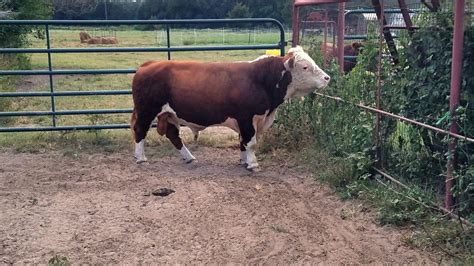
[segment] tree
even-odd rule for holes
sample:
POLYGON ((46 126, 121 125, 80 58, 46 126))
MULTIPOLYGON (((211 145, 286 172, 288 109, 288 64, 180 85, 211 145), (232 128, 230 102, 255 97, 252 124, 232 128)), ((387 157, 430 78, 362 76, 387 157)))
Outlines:
POLYGON ((50 18, 52 13, 52 9, 51 0, 0 0, 0 8, 9 10, 14 12, 13 19, 43 19, 50 18))
POLYGON ((227 17, 230 18, 246 18, 251 17, 251 13, 250 12, 249 7, 239 2, 237 2, 233 8, 227 13, 227 17))
MULTIPOLYGON (((12 11, 12 15, 11 19, 25 20, 26 19, 47 19, 51 17, 52 13, 52 9, 51 0, 3 0, 0 3, 0 7, 7 10, 12 11)), ((0 28, 0 47, 20 47, 25 45, 28 43, 27 36, 30 33, 35 33, 37 37, 42 37, 42 32, 38 27, 20 26, 4 26, 0 28)))
POLYGON ((57 19, 85 19, 90 14, 94 12, 101 1, 102 0, 53 0, 54 12, 54 17, 57 19))
POLYGON ((158 18, 162 18, 166 15, 165 8, 165 0, 145 0, 145 1, 141 3, 137 10, 137 16, 136 14, 137 19, 149 19, 152 17, 158 18))
MULTIPOLYGON (((50 18, 52 11, 51 0, 0 0, 0 9, 10 11, 12 11, 11 19, 45 19, 50 18)), ((43 37, 42 28, 31 26, 0 26, 0 47, 20 47, 28 45, 28 35, 31 33, 35 33, 39 37, 43 37)), ((12 69, 17 68, 24 69, 30 67, 29 58, 26 54, 0 54, 0 68, 12 69)), ((0 77, 0 91, 7 91, 11 90, 11 86, 8 86, 11 76, 0 77)), ((8 109, 12 101, 11 99, 6 98, 0 100, 0 112, 8 109)))

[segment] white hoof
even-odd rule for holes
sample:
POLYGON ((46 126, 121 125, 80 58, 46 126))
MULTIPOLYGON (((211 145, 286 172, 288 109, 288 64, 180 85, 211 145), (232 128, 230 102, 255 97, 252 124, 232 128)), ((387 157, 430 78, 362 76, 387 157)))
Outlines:
POLYGON ((196 158, 192 157, 194 158, 190 158, 186 160, 187 159, 183 159, 183 160, 186 164, 197 163, 197 162, 196 158))
POLYGON ((137 158, 136 161, 137 164, 141 164, 147 162, 148 161, 146 157, 141 157, 143 158, 137 158))
POLYGON ((261 169, 257 163, 255 163, 253 164, 248 165, 247 164, 246 169, 253 172, 257 172, 261 171, 261 169))
POLYGON ((246 168, 248 171, 253 172, 260 172, 261 170, 261 168, 259 167, 256 167, 252 168, 246 168))
POLYGON ((191 154, 187 148, 183 145, 179 152, 183 160, 187 163, 189 163, 197 159, 191 154))

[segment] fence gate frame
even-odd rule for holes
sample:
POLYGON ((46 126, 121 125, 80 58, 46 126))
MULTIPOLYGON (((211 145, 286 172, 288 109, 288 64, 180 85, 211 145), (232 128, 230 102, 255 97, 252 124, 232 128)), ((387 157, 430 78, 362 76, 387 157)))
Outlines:
POLYGON ((270 18, 248 18, 246 19, 201 19, 179 20, 86 20, 82 21, 72 20, 0 20, 0 26, 44 26, 46 38, 46 48, 0 48, 0 54, 36 53, 47 54, 48 70, 0 70, 0 76, 42 75, 49 76, 49 92, 0 92, 0 98, 31 97, 50 97, 51 111, 28 111, 0 112, 0 118, 24 116, 51 116, 51 126, 27 127, 0 127, 0 132, 64 131, 77 130, 122 129, 130 128, 129 124, 76 125, 70 126, 58 126, 55 117, 65 115, 87 115, 132 113, 132 109, 90 109, 68 110, 56 110, 55 97, 78 96, 130 95, 132 90, 106 90, 84 91, 55 91, 54 87, 53 76, 60 75, 73 75, 121 74, 134 74, 137 69, 86 69, 64 70, 53 70, 52 54, 71 53, 99 53, 122 52, 166 52, 168 60, 171 60, 171 52, 198 51, 222 51, 279 49, 282 57, 285 53, 285 48, 287 44, 285 40, 285 32, 283 26, 278 20, 270 18), (124 47, 104 48, 100 47, 90 48, 51 48, 50 31, 50 26, 86 26, 137 25, 164 25, 166 30, 166 47, 124 47), (171 46, 170 26, 189 25, 225 25, 234 24, 238 25, 263 24, 271 24, 277 27, 280 33, 279 42, 275 44, 247 45, 196 46, 171 46))

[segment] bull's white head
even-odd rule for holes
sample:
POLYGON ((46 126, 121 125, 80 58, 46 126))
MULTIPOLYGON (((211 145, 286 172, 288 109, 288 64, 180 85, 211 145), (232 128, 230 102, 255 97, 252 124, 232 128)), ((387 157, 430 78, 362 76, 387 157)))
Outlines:
POLYGON ((330 80, 329 75, 319 68, 311 57, 306 53, 303 50, 300 46, 292 48, 287 53, 291 56, 284 63, 286 70, 291 72, 292 80, 288 87, 285 99, 288 99, 292 97, 298 97, 306 95, 317 89, 321 89, 327 86, 330 80))

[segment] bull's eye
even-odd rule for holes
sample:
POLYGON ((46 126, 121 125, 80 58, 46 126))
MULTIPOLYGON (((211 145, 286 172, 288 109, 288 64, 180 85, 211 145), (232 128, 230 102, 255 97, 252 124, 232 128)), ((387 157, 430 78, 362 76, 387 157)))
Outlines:
POLYGON ((303 69, 306 70, 308 69, 308 66, 304 66, 303 69))

